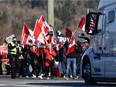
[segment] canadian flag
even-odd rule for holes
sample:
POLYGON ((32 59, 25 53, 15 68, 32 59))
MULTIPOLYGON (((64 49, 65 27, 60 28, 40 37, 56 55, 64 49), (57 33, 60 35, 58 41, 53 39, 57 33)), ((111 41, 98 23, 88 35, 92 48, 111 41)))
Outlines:
POLYGON ((81 30, 85 31, 85 24, 86 18, 83 16, 78 26, 78 28, 83 29, 81 30))
POLYGON ((67 55, 74 51, 75 47, 75 38, 73 36, 70 40, 70 45, 69 43, 68 49, 66 53, 66 55, 67 55))
POLYGON ((60 49, 61 48, 62 48, 65 42, 61 42, 63 43, 58 43, 54 46, 56 46, 56 50, 59 51, 60 49))
POLYGON ((45 43, 44 38, 50 30, 51 31, 52 31, 50 27, 43 16, 41 16, 39 20, 36 20, 36 22, 33 35, 36 37, 39 42, 44 43, 45 43))
POLYGON ((69 28, 65 28, 66 32, 66 37, 71 37, 72 36, 72 32, 69 28))
POLYGON ((28 44, 28 41, 31 40, 32 40, 34 43, 36 39, 35 39, 33 35, 33 31, 25 24, 23 26, 22 39, 22 43, 23 45, 28 44))

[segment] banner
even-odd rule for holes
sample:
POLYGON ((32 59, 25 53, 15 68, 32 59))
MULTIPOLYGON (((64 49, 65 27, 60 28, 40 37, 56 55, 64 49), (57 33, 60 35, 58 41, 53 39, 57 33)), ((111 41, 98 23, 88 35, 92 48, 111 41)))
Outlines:
POLYGON ((6 37, 7 44, 8 43, 13 40, 11 39, 16 36, 15 35, 15 34, 10 35, 12 36, 6 37))

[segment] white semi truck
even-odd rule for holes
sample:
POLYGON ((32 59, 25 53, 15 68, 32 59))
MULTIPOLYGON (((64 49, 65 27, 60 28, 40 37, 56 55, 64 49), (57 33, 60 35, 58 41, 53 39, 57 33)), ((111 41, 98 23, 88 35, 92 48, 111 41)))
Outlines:
POLYGON ((81 59, 80 72, 80 73, 82 77, 85 81, 85 83, 90 85, 95 84, 97 83, 95 82, 107 81, 116 82, 116 0, 100 0, 98 8, 99 13, 90 12, 86 17, 86 29, 87 31, 90 27, 91 20, 90 19, 91 15, 94 19, 94 23, 95 23, 93 34, 90 40, 90 45, 88 49, 86 50, 81 59))

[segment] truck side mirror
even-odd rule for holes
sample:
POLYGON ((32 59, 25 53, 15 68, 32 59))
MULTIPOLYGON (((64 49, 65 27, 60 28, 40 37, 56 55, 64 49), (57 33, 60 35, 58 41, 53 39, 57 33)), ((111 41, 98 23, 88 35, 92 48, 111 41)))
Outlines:
POLYGON ((97 33, 97 28, 98 20, 100 13, 90 12, 86 15, 86 21, 85 28, 85 32, 89 35, 93 35, 97 33))

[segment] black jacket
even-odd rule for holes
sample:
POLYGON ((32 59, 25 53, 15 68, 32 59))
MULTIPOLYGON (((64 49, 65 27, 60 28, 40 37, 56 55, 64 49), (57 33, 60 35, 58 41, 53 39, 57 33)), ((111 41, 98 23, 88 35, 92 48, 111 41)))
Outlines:
POLYGON ((70 53, 65 57, 70 58, 77 58, 78 54, 81 53, 82 49, 83 48, 79 45, 75 45, 75 48, 73 52, 70 53))

